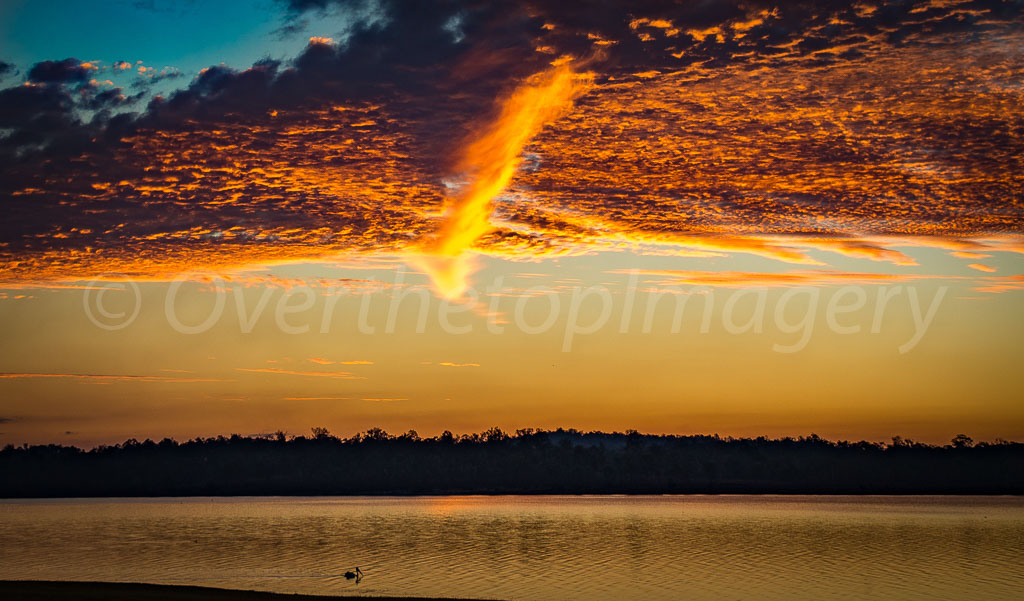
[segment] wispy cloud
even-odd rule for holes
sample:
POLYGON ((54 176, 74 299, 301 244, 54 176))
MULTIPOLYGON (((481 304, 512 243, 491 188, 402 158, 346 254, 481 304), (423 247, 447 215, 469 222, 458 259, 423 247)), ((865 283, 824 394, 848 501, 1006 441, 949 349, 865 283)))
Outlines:
POLYGON ((1024 290, 1024 274, 1018 275, 999 277, 985 277, 978 280, 979 285, 974 288, 975 291, 989 293, 1000 293, 1024 290))
POLYGON ((161 376, 143 375, 90 374, 86 373, 54 373, 20 372, 10 373, 0 373, 0 379, 19 379, 42 378, 72 379, 135 382, 157 382, 180 383, 216 382, 231 381, 215 378, 192 378, 161 376))
POLYGON ((866 284, 879 284, 934 279, 962 279, 954 276, 907 274, 845 272, 824 270, 810 270, 778 272, 724 271, 665 270, 613 270, 608 273, 626 273, 657 278, 654 282, 663 285, 677 285, 682 284, 703 286, 740 287, 779 287, 866 284))
POLYGON ((317 377, 341 379, 366 379, 362 377, 353 375, 349 372, 326 372, 306 371, 290 370, 271 368, 235 368, 238 371, 253 373, 262 373, 283 375, 307 377, 317 377))
POLYGON ((372 365, 373 361, 363 360, 352 360, 336 361, 318 357, 314 357, 307 359, 310 362, 321 365, 332 365, 336 364, 341 365, 372 365))

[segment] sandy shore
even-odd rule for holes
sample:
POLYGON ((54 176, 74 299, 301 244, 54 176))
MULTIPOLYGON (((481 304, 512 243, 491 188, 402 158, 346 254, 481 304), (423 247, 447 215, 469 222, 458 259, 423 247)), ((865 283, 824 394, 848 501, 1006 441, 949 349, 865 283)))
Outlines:
MULTIPOLYGON (((322 601, 361 598, 383 601, 407 601, 428 599, 413 597, 369 597, 284 594, 193 586, 181 586, 125 583, 45 581, 8 581, 0 581, 0 599, 7 601, 50 601, 54 600, 69 601, 322 601)), ((440 599, 433 599, 430 601, 455 601, 440 599)))

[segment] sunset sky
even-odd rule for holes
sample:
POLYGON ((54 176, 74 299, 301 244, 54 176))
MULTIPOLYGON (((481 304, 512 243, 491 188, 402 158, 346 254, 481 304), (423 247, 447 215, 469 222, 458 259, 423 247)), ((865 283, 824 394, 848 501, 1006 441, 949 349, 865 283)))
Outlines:
POLYGON ((882 441, 896 435, 939 444, 962 432, 981 440, 1024 438, 1024 4, 997 0, 765 2, 639 0, 569 3, 523 1, 164 0, 68 1, 0 4, 0 390, 0 444, 53 442, 88 446, 151 438, 308 431, 318 425, 345 436, 374 426, 422 434, 542 427, 757 436, 806 435, 882 441))

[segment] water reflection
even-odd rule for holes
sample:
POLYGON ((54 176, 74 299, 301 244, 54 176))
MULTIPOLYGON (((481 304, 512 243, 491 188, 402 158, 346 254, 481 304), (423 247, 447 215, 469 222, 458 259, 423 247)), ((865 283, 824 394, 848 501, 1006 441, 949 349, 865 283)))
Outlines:
POLYGON ((72 579, 187 584, 325 594, 446 596, 534 600, 573 599, 862 599, 1006 599, 1024 588, 1024 500, 999 497, 693 497, 445 497, 423 498, 287 498, 0 501, 0 578, 72 579), (362 580, 344 578, 357 565, 366 573, 362 580))

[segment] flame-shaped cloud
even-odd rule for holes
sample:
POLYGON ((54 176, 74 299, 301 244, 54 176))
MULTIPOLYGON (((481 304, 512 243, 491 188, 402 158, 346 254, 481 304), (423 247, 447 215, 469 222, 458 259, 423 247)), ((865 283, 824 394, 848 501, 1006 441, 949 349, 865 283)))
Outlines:
POLYGON ((449 299, 459 298, 468 286, 468 279, 474 270, 473 256, 466 253, 476 241, 491 230, 490 218, 493 199, 507 188, 520 164, 523 148, 548 123, 560 117, 571 107, 574 99, 588 90, 593 81, 593 75, 577 73, 569 64, 561 64, 530 77, 505 100, 498 116, 481 135, 464 148, 458 170, 470 178, 456 196, 448 198, 444 225, 423 247, 423 253, 412 260, 430 277, 438 294, 449 299))

